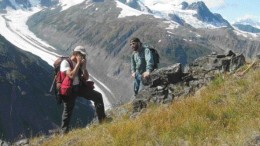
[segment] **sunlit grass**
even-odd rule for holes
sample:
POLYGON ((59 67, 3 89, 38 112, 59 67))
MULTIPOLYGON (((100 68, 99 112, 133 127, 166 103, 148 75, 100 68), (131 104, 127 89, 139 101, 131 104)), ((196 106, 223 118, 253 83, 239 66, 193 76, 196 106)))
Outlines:
MULTIPOLYGON (((101 125, 93 125, 88 128, 90 129, 77 129, 62 137, 63 136, 58 135, 44 142, 44 145, 98 145, 102 146, 107 145, 115 146, 150 145, 162 145, 166 146, 179 145, 183 145, 187 144, 192 145, 220 145, 224 144, 231 145, 242 145, 256 132, 260 133, 260 93, 259 89, 260 85, 260 73, 260 70, 251 71, 241 78, 236 77, 232 75, 220 75, 206 88, 196 97, 189 97, 183 100, 174 101, 170 106, 150 106, 139 116, 133 119, 131 118, 129 112, 122 116, 124 118, 115 117, 114 122, 101 125)), ((40 138, 34 138, 31 143, 32 145, 37 142, 40 138)), ((130 106, 126 106, 126 108, 131 108, 130 106)))

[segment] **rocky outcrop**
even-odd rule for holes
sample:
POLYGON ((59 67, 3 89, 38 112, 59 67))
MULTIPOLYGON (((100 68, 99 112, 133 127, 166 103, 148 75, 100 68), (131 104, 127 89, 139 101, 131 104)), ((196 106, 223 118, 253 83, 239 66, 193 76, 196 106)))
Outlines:
POLYGON ((196 92, 202 87, 207 84, 212 80, 220 73, 229 72, 233 72, 241 66, 245 64, 245 57, 242 55, 237 55, 231 51, 229 51, 224 55, 220 55, 213 53, 210 55, 196 59, 195 61, 188 66, 183 68, 180 63, 175 64, 171 66, 159 69, 151 73, 150 77, 144 80, 143 81, 146 86, 136 97, 133 102, 133 112, 140 112, 144 108, 150 103, 156 103, 160 104, 169 103, 178 98, 187 96, 196 92))

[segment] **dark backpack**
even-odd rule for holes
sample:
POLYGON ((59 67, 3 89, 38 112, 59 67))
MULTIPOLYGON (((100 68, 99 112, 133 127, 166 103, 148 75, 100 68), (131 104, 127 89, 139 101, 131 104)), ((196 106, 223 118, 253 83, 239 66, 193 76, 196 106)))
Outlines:
POLYGON ((158 51, 152 47, 146 46, 144 47, 150 50, 154 61, 153 70, 158 68, 158 66, 160 58, 158 51))
POLYGON ((157 69, 158 68, 158 64, 161 62, 159 62, 160 58, 159 54, 156 49, 152 48, 149 48, 151 52, 153 57, 154 63, 153 69, 157 69))
POLYGON ((51 92, 53 93, 53 90, 58 104, 62 103, 61 102, 61 97, 59 93, 60 92, 60 88, 62 81, 63 83, 64 77, 62 77, 60 70, 60 66, 61 62, 65 59, 67 60, 71 68, 73 68, 73 64, 69 57, 58 57, 54 63, 53 65, 54 69, 54 78, 50 91, 51 92))

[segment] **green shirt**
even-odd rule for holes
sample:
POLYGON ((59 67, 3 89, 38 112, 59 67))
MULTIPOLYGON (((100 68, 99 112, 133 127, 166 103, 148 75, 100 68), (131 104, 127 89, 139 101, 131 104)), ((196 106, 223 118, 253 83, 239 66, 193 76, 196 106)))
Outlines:
POLYGON ((134 51, 131 58, 131 72, 134 73, 139 73, 141 74, 145 72, 151 72, 153 69, 154 60, 153 59, 152 54, 149 48, 146 48, 142 47, 140 51, 134 51))

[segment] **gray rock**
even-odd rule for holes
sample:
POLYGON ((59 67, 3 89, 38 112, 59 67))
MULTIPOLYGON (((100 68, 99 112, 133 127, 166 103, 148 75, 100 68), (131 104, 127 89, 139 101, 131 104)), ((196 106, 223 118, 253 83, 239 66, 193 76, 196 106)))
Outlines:
POLYGON ((246 146, 259 146, 260 144, 260 134, 255 134, 250 138, 251 139, 244 144, 246 146))
POLYGON ((179 63, 178 63, 171 66, 159 69, 155 71, 150 74, 150 77, 145 80, 143 80, 144 85, 149 85, 151 87, 156 87, 162 85, 166 85, 170 83, 175 83, 179 82, 184 75, 181 68, 181 64, 179 63))
POLYGON ((0 140, 0 146, 10 146, 11 144, 2 140, 0 140))
POLYGON ((257 57, 255 58, 260 59, 260 53, 255 56, 257 57))
POLYGON ((240 55, 232 57, 230 61, 229 72, 233 72, 246 63, 245 58, 241 53, 240 55))
POLYGON ((14 145, 18 146, 22 146, 29 145, 29 139, 25 138, 27 139, 22 139, 14 143, 14 145))
POLYGON ((165 103, 169 103, 173 101, 173 99, 177 99, 180 97, 184 97, 188 95, 193 94, 201 88, 206 85, 215 78, 216 75, 223 72, 233 72, 241 66, 245 64, 245 57, 242 55, 237 55, 230 51, 225 55, 210 55, 196 59, 194 62, 189 65, 189 70, 184 73, 182 72, 180 63, 175 64, 171 66, 159 69, 151 73, 150 77, 144 80, 146 87, 138 94, 133 102, 133 113, 139 112, 144 108, 146 108, 149 103, 154 103, 158 104, 165 103))

